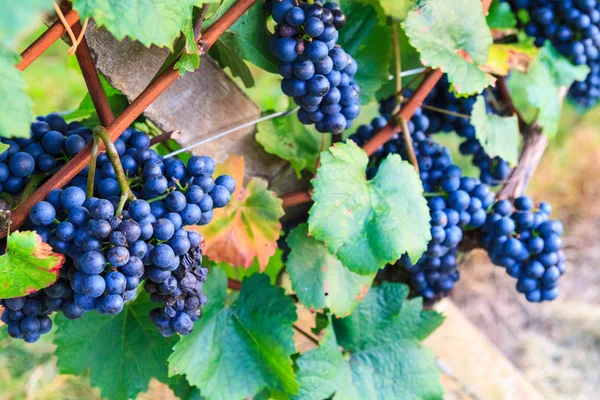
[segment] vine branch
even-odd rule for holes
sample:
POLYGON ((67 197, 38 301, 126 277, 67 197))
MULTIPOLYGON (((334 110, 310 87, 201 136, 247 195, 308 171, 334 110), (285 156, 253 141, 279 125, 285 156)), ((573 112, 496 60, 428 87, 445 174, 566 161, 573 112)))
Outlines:
MULTIPOLYGON (((15 66, 18 70, 23 71, 41 55, 67 31, 60 19, 57 19, 43 34, 21 53, 21 61, 15 66)), ((68 25, 72 26, 79 21, 79 15, 75 10, 69 9, 64 15, 68 25)))
MULTIPOLYGON (((36 203, 45 199, 49 192, 55 188, 63 187, 89 164, 91 157, 92 141, 85 148, 69 161, 58 173, 54 175, 31 196, 22 203, 12 214, 12 226, 17 230, 26 220, 30 210, 36 203)), ((123 113, 106 127, 110 139, 114 142, 135 119, 179 77, 179 71, 174 68, 175 62, 169 68, 162 73, 125 109, 123 113)), ((202 35, 201 44, 204 54, 228 28, 242 16, 257 0, 238 0, 202 35)), ((0 238, 6 237, 6 232, 0 232, 0 238)))
MULTIPOLYGON (((75 53, 93 104, 99 119, 102 125, 106 126, 114 121, 114 116, 101 82, 93 59, 88 45, 84 35, 80 41, 75 53)), ((78 37, 81 35, 82 29, 81 23, 78 21, 72 27, 73 33, 78 37)))
POLYGON ((497 79, 496 86, 499 95, 501 100, 506 106, 512 114, 517 116, 519 123, 520 130, 523 132, 528 128, 523 116, 516 107, 513 101, 509 90, 508 89, 505 78, 501 76, 497 79))

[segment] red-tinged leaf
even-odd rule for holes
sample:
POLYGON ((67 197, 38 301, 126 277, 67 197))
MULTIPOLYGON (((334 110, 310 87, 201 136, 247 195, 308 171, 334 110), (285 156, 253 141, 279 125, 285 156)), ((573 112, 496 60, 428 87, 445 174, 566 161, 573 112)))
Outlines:
POLYGON ((215 210, 213 222, 207 226, 196 228, 206 237, 205 253, 210 259, 216 262, 224 262, 233 266, 249 268, 256 257, 262 273, 277 248, 276 242, 280 235, 281 227, 279 220, 283 215, 282 201, 271 191, 267 189, 267 182, 261 179, 254 178, 243 188, 244 161, 242 157, 232 156, 224 164, 217 167, 216 175, 227 174, 232 176, 238 183, 236 190, 229 205, 224 208, 215 210))
POLYGON ((27 295, 49 286, 55 282, 65 259, 63 255, 54 253, 49 245, 43 242, 41 237, 36 232, 16 232, 10 235, 7 240, 8 252, 0 257, 0 298, 12 298, 27 295))

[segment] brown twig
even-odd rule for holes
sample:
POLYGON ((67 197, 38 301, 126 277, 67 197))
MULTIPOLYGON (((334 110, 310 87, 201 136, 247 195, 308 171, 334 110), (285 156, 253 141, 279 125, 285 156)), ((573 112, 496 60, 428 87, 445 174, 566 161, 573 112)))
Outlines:
POLYGON ((152 138, 150 144, 151 146, 160 143, 164 143, 171 139, 172 139, 177 136, 180 132, 179 130, 174 130, 176 131, 167 132, 152 138))
POLYGON ((197 42, 201 36, 201 31, 203 23, 204 23, 205 17, 209 8, 210 4, 206 3, 202 6, 200 17, 199 18, 196 22, 194 26, 194 36, 196 40, 197 42))
POLYGON ((396 119, 399 117, 409 121, 410 119, 418 107, 419 108, 427 96, 439 81, 443 75, 443 73, 439 68, 429 73, 415 92, 406 103, 398 114, 391 119, 387 126, 380 131, 367 143, 363 147, 367 155, 371 155, 392 138, 398 129, 396 125, 396 119))
POLYGON ((523 148, 519 160, 518 165, 514 168, 509 177, 499 192, 496 198, 503 199, 513 199, 523 195, 537 167, 548 144, 548 137, 542 133, 540 127, 536 124, 527 128, 527 131, 523 132, 524 140, 523 148))
POLYGON ((295 324, 293 324, 293 328, 299 333, 310 341, 314 344, 318 346, 319 346, 319 341, 315 338, 309 333, 305 331, 301 328, 299 327, 295 324))
MULTIPOLYGON (((21 54, 21 61, 15 67, 21 71, 24 70, 43 53, 67 31, 60 19, 58 19, 37 39, 26 49, 21 54)), ((64 14, 67 23, 71 26, 80 20, 77 12, 71 9, 64 14)))
MULTIPOLYGON (((402 108, 403 98, 401 70, 402 72, 401 55, 401 51, 398 36, 397 23, 392 20, 392 40, 394 51, 395 77, 396 83, 396 108, 393 113, 397 113, 402 108)), ((413 143, 411 134, 408 128, 407 119, 399 117, 395 124, 401 128, 402 136, 406 144, 409 161, 413 166, 416 172, 419 173, 419 167, 413 143)))
MULTIPOLYGON (((114 121, 114 116, 101 82, 93 59, 85 37, 82 37, 75 53, 93 104, 101 124, 105 126, 114 121)), ((82 31, 81 23, 77 22, 72 27, 73 32, 78 38, 82 31)))
POLYGON ((228 288, 236 291, 240 291, 241 289, 241 282, 237 280, 231 279, 233 278, 228 278, 228 288))
POLYGON ((509 90, 507 86, 505 78, 501 76, 497 78, 496 86, 500 99, 512 114, 517 116, 519 122, 519 126, 522 132, 527 129, 527 124, 524 119, 523 116, 516 107, 513 101, 509 90))
MULTIPOLYGON (((87 146, 67 163, 58 173, 53 176, 19 207, 12 214, 12 225, 16 230, 26 221, 29 211, 36 203, 45 199, 50 191, 64 186, 89 164, 91 157, 92 141, 87 146)), ((126 108, 122 114, 106 127, 113 143, 132 122, 178 78, 179 72, 175 69, 173 64, 155 80, 126 108)), ((238 0, 230 9, 204 33, 202 40, 203 49, 208 50, 227 29, 244 14, 243 13, 258 0, 238 0)), ((5 237, 6 233, 1 231, 0 237, 5 237)))
POLYGON ((283 208, 287 208, 306 203, 311 201, 311 194, 307 191, 303 191, 301 192, 297 192, 289 194, 283 195, 280 197, 283 202, 282 205, 283 208))

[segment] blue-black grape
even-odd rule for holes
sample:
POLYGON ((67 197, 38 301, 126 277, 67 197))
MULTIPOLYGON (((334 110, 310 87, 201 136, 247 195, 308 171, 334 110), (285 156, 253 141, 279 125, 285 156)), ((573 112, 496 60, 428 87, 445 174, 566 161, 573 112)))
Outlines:
POLYGON ((522 25, 526 34, 534 38, 535 46, 542 47, 547 39, 563 55, 576 65, 588 65, 590 72, 584 81, 574 82, 569 91, 569 98, 579 105, 585 108, 590 108, 596 105, 600 99, 600 4, 597 0, 557 1, 527 0, 501 0, 509 3, 516 14, 526 10, 531 17, 522 25))
POLYGON ((351 127, 354 119, 360 114, 359 95, 360 89, 354 80, 357 69, 357 62, 340 47, 336 45, 339 35, 338 30, 345 26, 346 18, 337 3, 316 1, 312 4, 302 1, 297 6, 295 0, 282 0, 274 2, 270 13, 277 24, 270 42, 270 51, 280 60, 279 71, 283 79, 281 86, 283 93, 292 98, 301 108, 298 113, 299 121, 307 125, 315 124, 316 129, 323 133, 328 132, 340 134, 346 129, 351 127))
MULTIPOLYGON (((45 316, 53 312, 62 312, 69 319, 78 319, 86 312, 95 310, 104 314, 115 314, 122 310, 125 303, 135 297, 137 288, 142 280, 161 282, 161 292, 181 296, 176 273, 183 257, 193 249, 197 254, 203 242, 199 234, 182 229, 187 225, 210 223, 214 207, 221 207, 227 204, 236 185, 231 177, 224 175, 213 180, 215 162, 209 156, 192 157, 187 166, 178 159, 164 159, 148 147, 150 140, 145 133, 127 129, 115 145, 122 159, 128 159, 129 167, 126 171, 138 200, 126 203, 121 217, 115 215, 120 193, 115 177, 114 169, 105 153, 98 156, 94 193, 97 197, 85 198, 88 167, 79 173, 66 188, 52 190, 46 200, 38 203, 31 209, 29 223, 35 230, 55 251, 67 255, 59 280, 48 288, 21 299, 0 300, 7 309, 2 318, 8 324, 11 336, 34 342, 51 328, 51 320, 45 316)), ((79 136, 87 143, 92 137, 91 131, 78 124, 61 124, 59 114, 50 116, 54 129, 44 119, 32 124, 32 137, 26 141, 12 141, 0 164, 0 182, 14 192, 22 190, 27 181, 22 171, 11 172, 10 164, 27 172, 31 165, 30 158, 47 156, 56 162, 54 156, 45 152, 49 149, 55 154, 61 146, 61 157, 66 157, 81 141, 71 137, 79 136), (21 145, 28 148, 28 152, 20 152, 21 145), (58 140, 57 132, 63 139, 58 140)), ((195 294, 203 299, 194 310, 189 310, 187 317, 181 315, 182 306, 173 316, 172 329, 182 334, 189 333, 205 301, 200 286, 195 286, 195 294)))
POLYGON ((517 280, 516 288, 518 292, 523 293, 528 301, 533 302, 552 301, 559 295, 558 280, 565 273, 566 261, 565 255, 562 249, 562 241, 563 225, 558 221, 549 219, 552 209, 548 203, 541 203, 536 209, 531 198, 524 196, 515 199, 514 206, 507 200, 501 200, 495 203, 482 230, 481 244, 488 252, 493 263, 506 269, 506 273, 517 280))

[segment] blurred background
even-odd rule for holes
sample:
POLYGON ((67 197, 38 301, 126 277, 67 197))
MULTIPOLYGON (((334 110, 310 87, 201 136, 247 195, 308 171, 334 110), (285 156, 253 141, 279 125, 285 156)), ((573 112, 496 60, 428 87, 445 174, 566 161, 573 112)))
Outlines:
MULTIPOLYGON (((565 251, 568 257, 568 271, 561 281, 561 296, 549 304, 530 304, 514 290, 514 281, 499 268, 493 267, 484 253, 474 252, 464 255, 460 280, 452 294, 452 299, 463 313, 522 373, 546 399, 596 399, 600 390, 600 249, 600 162, 600 109, 592 110, 582 117, 567 105, 563 108, 560 132, 546 152, 527 193, 537 201, 549 201, 554 208, 553 217, 562 220, 565 226, 565 251)), ((87 376, 75 377, 58 374, 53 355, 52 334, 43 336, 39 343, 31 345, 9 339, 5 329, 0 330, 0 400, 27 399, 100 399, 98 390, 90 389, 87 376)), ((23 73, 37 114, 76 109, 87 92, 75 58, 67 56, 67 45, 59 41, 35 63, 23 73)), ((247 90, 249 96, 264 110, 282 110, 287 108, 287 99, 281 95, 277 76, 253 70, 257 86, 247 90)), ((154 381, 146 398, 173 398, 169 389, 154 381)), ((377 103, 364 107, 357 126, 375 116, 377 103)), ((455 161, 468 170, 471 164, 456 153, 455 161)), ((441 139, 449 146, 456 148, 452 134, 441 139)), ((43 31, 38 31, 23 39, 23 43, 29 43, 43 31)))

